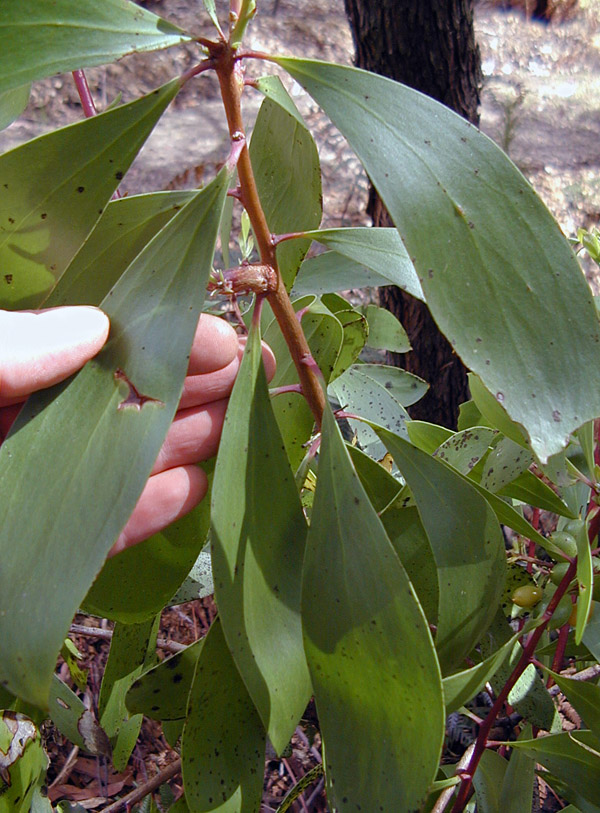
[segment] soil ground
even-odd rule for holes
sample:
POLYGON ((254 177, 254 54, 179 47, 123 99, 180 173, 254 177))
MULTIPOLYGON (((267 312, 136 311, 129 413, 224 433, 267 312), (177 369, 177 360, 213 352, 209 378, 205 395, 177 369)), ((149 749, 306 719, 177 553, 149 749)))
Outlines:
MULTIPOLYGON (((600 0, 581 0, 575 16, 558 26, 529 21, 520 12, 500 10, 497 3, 481 1, 476 5, 476 24, 485 77, 481 111, 481 128, 505 149, 538 191, 569 237, 579 228, 600 222, 600 0)), ((127 194, 158 189, 194 186, 210 177, 227 152, 226 130, 215 79, 205 75, 188 84, 156 129, 122 184, 127 194)), ((51 799, 76 801, 86 809, 98 810, 164 768, 177 757, 163 739, 158 724, 146 723, 128 769, 120 775, 111 774, 106 763, 77 754, 55 730, 48 731, 48 747, 52 762, 49 775, 51 799)), ((341 0, 280 0, 274 15, 273 0, 259 0, 259 12, 246 45, 254 49, 352 63, 353 47, 341 0)), ((368 222, 364 212, 368 186, 364 173, 339 134, 308 98, 300 94, 294 96, 317 138, 323 167, 327 225, 356 225, 368 222)), ((121 93, 127 102, 190 67, 199 59, 192 46, 171 51, 128 57, 114 65, 86 71, 100 109, 121 93)), ((22 117, 0 135, 0 149, 6 150, 31 137, 81 118, 81 108, 69 75, 35 83, 29 105, 22 117)), ((298 731, 289 757, 267 760, 262 813, 275 810, 290 786, 319 760, 319 740, 309 720, 298 731)), ((209 600, 187 604, 164 613, 161 635, 173 642, 189 643, 204 634, 215 611, 209 600)), ((149 0, 144 5, 195 34, 213 35, 199 0, 149 0)), ((90 670, 86 697, 92 709, 96 704, 110 626, 103 622, 104 632, 73 636, 90 670)), ((295 811, 327 811, 319 780, 290 808, 295 811)), ((251 123, 261 99, 248 90, 245 113, 251 123)), ((94 627, 100 623, 98 619, 77 618, 78 622, 94 627)), ((181 788, 177 778, 170 784, 176 796, 181 788)), ((258 75, 256 64, 249 65, 248 75, 258 75)), ((589 272, 593 288, 599 288, 589 272)))

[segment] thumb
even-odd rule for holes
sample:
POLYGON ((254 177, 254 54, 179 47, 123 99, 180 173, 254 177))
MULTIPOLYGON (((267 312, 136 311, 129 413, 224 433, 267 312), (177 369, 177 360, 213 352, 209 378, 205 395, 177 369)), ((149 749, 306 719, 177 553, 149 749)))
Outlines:
POLYGON ((0 403, 5 403, 60 382, 78 370, 101 349, 107 338, 109 330, 109 318, 99 309, 88 306, 69 306, 37 311, 12 312, 0 310, 0 403))

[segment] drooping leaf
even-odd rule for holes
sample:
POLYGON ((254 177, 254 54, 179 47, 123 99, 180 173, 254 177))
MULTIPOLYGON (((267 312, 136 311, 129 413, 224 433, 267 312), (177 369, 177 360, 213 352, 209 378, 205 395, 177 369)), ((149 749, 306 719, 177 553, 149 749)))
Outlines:
POLYGON ((532 188, 499 148, 462 118, 430 98, 386 78, 348 67, 301 59, 279 58, 275 60, 312 95, 355 150, 388 209, 419 275, 428 305, 440 328, 465 363, 504 406, 511 418, 525 427, 535 453, 543 461, 566 446, 570 432, 600 413, 600 394, 595 384, 600 370, 600 329, 591 293, 566 239, 532 188), (578 347, 578 364, 571 364, 571 347, 578 347))
POLYGON ((45 772, 48 760, 44 751, 39 730, 31 720, 24 715, 10 711, 0 711, 0 808, 8 813, 29 813, 35 787, 45 772))
POLYGON ((158 615, 155 619, 138 624, 128 625, 117 623, 114 628, 109 655, 102 681, 98 703, 101 726, 109 738, 114 739, 113 763, 118 771, 124 771, 140 731, 142 722, 142 714, 129 716, 125 703, 127 691, 144 668, 155 663, 156 638, 160 619, 158 615))
MULTIPOLYGON (((521 751, 516 750, 511 753, 501 789, 499 804, 499 813, 521 813, 532 810, 535 778, 535 761, 521 751)), ((532 735, 531 725, 524 725, 519 737, 520 741, 530 739, 532 735)))
POLYGON ((436 772, 443 733, 443 704, 439 670, 428 626, 413 590, 381 524, 351 464, 331 411, 325 410, 317 485, 304 563, 302 605, 305 645, 325 747, 325 767, 333 794, 332 804, 339 810, 413 810, 419 807, 436 772))
POLYGON ((87 239, 69 265, 48 298, 44 303, 44 307, 79 304, 99 304, 136 256, 165 224, 198 193, 190 190, 168 191, 121 198, 110 202, 87 239))
MULTIPOLYGON (((179 81, 175 80, 156 91, 129 104, 55 131, 23 144, 0 157, 0 221, 3 226, 0 238, 0 260, 3 270, 0 280, 0 306, 9 309, 37 307, 56 283, 94 225, 137 153, 161 115, 180 87, 179 81)), ((0 5, 0 18, 6 5, 15 5, 10 1, 0 5)))
POLYGON ((211 532, 214 585, 223 631, 233 658, 276 751, 280 753, 287 744, 310 697, 310 681, 303 648, 300 609, 300 578, 307 529, 292 471, 289 466, 271 407, 262 361, 260 339, 257 328, 252 327, 228 408, 215 473, 212 502, 211 532))
POLYGON ((265 733, 256 710, 228 650, 219 619, 213 622, 200 653, 190 694, 188 710, 181 746, 184 787, 189 810, 193 813, 215 810, 221 813, 255 813, 259 809, 262 788, 265 748, 265 733))
POLYGON ((544 510, 574 519, 580 515, 569 508, 565 502, 554 492, 552 488, 530 471, 525 471, 497 492, 501 496, 507 496, 519 500, 523 503, 538 507, 544 510))
POLYGON ((106 733, 98 723, 92 711, 86 708, 81 699, 62 681, 56 675, 52 675, 49 703, 49 714, 55 726, 64 736, 83 751, 96 755, 110 756, 111 750, 110 743, 106 733))
MULTIPOLYGON (((322 213, 321 180, 318 152, 312 136, 304 124, 277 103, 266 98, 262 104, 254 127, 250 147, 250 154, 260 200, 270 229, 275 234, 313 229, 320 224, 322 213)), ((312 242, 307 238, 282 242, 277 249, 277 259, 286 288, 291 288, 301 262, 312 242)))
POLYGON ((423 300, 422 288, 412 263, 396 229, 390 228, 363 228, 318 229, 307 234, 332 251, 351 260, 372 273, 368 275, 364 274, 358 286, 354 284, 342 284, 340 290, 355 287, 394 285, 406 291, 418 299, 423 300))
POLYGON ((575 534, 577 546, 577 569, 576 574, 578 586, 578 592, 576 618, 575 640, 576 644, 581 643, 592 607, 594 576, 590 543, 585 523, 581 522, 575 534))
POLYGON ((304 260, 295 279, 291 294, 294 298, 311 294, 320 295, 325 293, 341 291, 368 286, 373 287, 387 284, 387 280, 379 275, 367 269, 362 265, 334 251, 328 251, 304 260))
POLYGON ((412 491, 438 567, 440 595, 436 649, 445 673, 459 665, 490 624, 494 616, 503 591, 506 572, 506 562, 503 537, 497 519, 488 504, 467 481, 446 465, 411 445, 408 441, 379 427, 376 431, 390 452, 412 491))
POLYGON ((267 75, 259 78, 253 81, 252 86, 271 100, 279 105, 291 116, 295 119, 301 127, 306 127, 304 120, 298 110, 291 97, 285 88, 279 77, 275 75, 267 75))
POLYGON ((98 356, 69 381, 31 397, 0 449, 0 549, 3 566, 0 570, 0 683, 18 695, 41 706, 46 705, 51 674, 69 623, 139 497, 176 410, 187 367, 187 358, 203 300, 228 178, 224 169, 216 180, 195 197, 137 257, 101 305, 111 318, 111 338, 98 356), (26 588, 22 583, 22 573, 28 573, 26 588), (16 544, 25 537, 28 545, 16 544))
POLYGON ((380 463, 374 460, 355 446, 346 444, 352 462, 370 501, 377 513, 381 514, 399 494, 403 485, 380 463))
POLYGON ((560 733, 534 739, 511 743, 511 747, 519 749, 544 766, 555 776, 574 789, 586 800, 600 807, 600 741, 589 731, 573 731, 560 733))
POLYGON ((126 697, 126 706, 131 714, 143 714, 153 719, 164 721, 179 720, 185 718, 189 691, 192 684, 197 662, 204 640, 199 640, 146 671, 131 685, 126 697))
POLYGON ((0 91, 0 130, 4 129, 10 125, 23 111, 27 105, 30 95, 31 85, 28 83, 19 87, 15 87, 7 90, 0 91))
POLYGON ((51 3, 41 3, 36 0, 4 0, 0 6, 0 91, 15 88, 33 80, 59 73, 112 62, 130 52, 155 50, 178 44, 191 38, 174 25, 126 0, 103 0, 102 4, 87 0, 55 0, 51 3))
POLYGON ((473 778, 473 783, 477 801, 477 810, 481 813, 502 813, 500 806, 500 799, 502 787, 508 764, 506 760, 493 750, 485 749, 473 778))

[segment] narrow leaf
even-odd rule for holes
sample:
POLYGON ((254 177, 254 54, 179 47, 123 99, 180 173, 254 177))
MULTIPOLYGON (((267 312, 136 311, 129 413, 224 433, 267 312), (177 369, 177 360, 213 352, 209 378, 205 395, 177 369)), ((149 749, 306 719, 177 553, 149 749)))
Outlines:
POLYGON ((104 559, 137 502, 176 410, 212 258, 228 177, 225 170, 183 209, 132 263, 101 305, 111 318, 111 337, 101 353, 70 380, 30 398, 0 450, 0 557, 4 563, 0 571, 0 683, 30 702, 45 706, 55 662, 71 618, 85 596, 104 559), (29 574, 25 586, 21 573, 29 574), (28 545, 17 544, 26 537, 28 545))
POLYGON ((49 704, 49 714, 54 724, 61 733, 75 745, 85 752, 95 755, 110 756, 111 751, 109 739, 104 731, 99 725, 92 711, 86 708, 81 699, 64 683, 57 676, 53 674, 51 685, 49 704))
POLYGON ((498 607, 506 576, 506 562, 503 537, 497 519, 488 504, 465 479, 460 478, 454 470, 413 446, 405 440, 379 427, 376 431, 390 452, 412 491, 438 566, 440 598, 436 647, 444 672, 459 665, 490 624, 498 607))
MULTIPOLYGON (((483 753, 480 762, 473 778, 473 783, 476 796, 478 813, 505 813, 500 806, 501 791, 508 764, 506 760, 494 751, 486 749, 483 753)), ((524 809, 521 813, 525 813, 524 809)))
POLYGON ((103 0, 102 4, 87 0, 55 0, 51 3, 41 3, 36 0, 4 0, 0 5, 0 90, 7 90, 37 79, 54 74, 112 62, 128 53, 165 48, 190 39, 176 26, 125 0, 103 0))
POLYGON ((553 218, 515 166, 492 141, 449 109, 426 96, 386 78, 349 67, 299 59, 277 58, 277 62, 312 95, 355 150, 391 215, 417 271, 429 307, 440 328, 465 363, 501 401, 511 418, 525 427, 534 451, 543 462, 565 446, 572 431, 600 413, 600 392, 595 384, 600 374, 600 327, 589 287, 568 244, 553 218), (578 364, 572 364, 571 347, 578 347, 578 364))
MULTIPOLYGON (((9 309, 36 307, 54 286, 94 225, 142 145, 181 85, 175 80, 156 91, 136 101, 25 143, 0 157, 0 217, 3 227, 0 238, 0 263, 5 270, 0 277, 0 306, 9 309)), ((10 2, 0 4, 0 19, 7 5, 15 5, 10 2)))
POLYGON ((582 718, 586 727, 590 729, 595 736, 600 739, 600 686, 588 682, 567 677, 551 672, 553 678, 567 698, 582 718))
POLYGON ((439 670, 428 626, 405 572, 353 468, 330 409, 325 411, 317 485, 304 564, 302 606, 305 644, 325 746, 326 771, 334 794, 333 805, 339 810, 413 810, 419 808, 436 773, 444 727, 443 704, 439 670))
POLYGON ((215 473, 212 506, 212 541, 213 575, 223 631, 235 662, 277 753, 285 748, 310 697, 310 681, 303 648, 300 612, 300 578, 307 529, 293 475, 286 457, 271 406, 263 368, 260 340, 257 329, 253 327, 229 403, 215 473))
POLYGON ((263 781, 265 734, 257 713, 227 647, 220 622, 216 618, 205 640, 198 662, 190 694, 188 711, 181 746, 184 785, 187 804, 191 813, 215 810, 221 813, 256 813, 259 807, 263 781))

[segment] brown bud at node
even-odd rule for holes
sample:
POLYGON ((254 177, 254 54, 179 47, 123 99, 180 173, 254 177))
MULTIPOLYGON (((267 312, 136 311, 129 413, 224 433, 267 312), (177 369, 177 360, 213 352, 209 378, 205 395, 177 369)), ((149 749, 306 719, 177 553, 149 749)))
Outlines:
POLYGON ((226 295, 255 293, 260 294, 266 294, 277 289, 277 274, 271 266, 263 264, 241 264, 243 265, 213 274, 209 282, 208 291, 226 295))

